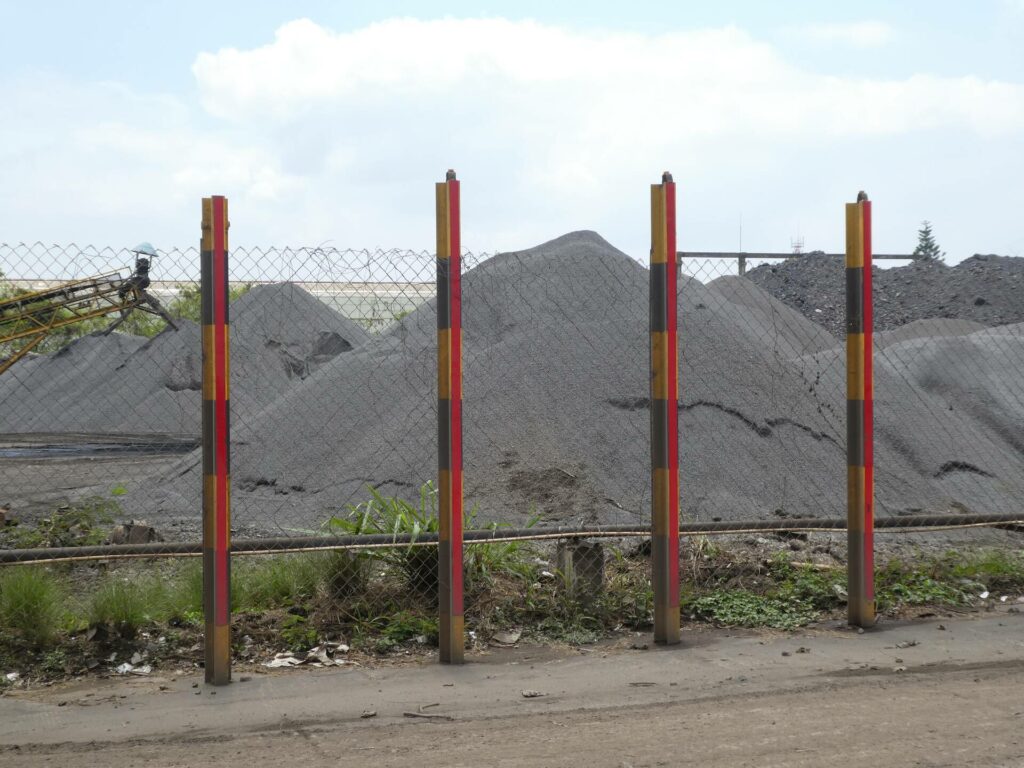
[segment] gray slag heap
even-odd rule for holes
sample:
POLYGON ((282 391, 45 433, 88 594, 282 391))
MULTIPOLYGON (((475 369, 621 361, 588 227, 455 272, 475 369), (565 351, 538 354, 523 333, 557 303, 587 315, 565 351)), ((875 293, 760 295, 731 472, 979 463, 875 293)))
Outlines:
MULTIPOLYGON (((470 270, 464 277, 465 500, 482 521, 520 522, 537 513, 549 524, 649 522, 647 270, 591 232, 577 232, 526 251, 499 255, 470 270)), ((724 277, 705 285, 685 277, 680 285, 682 492, 684 517, 697 520, 844 515, 845 511, 845 352, 831 334, 741 277, 724 277)), ((290 532, 316 530, 326 518, 369 496, 367 487, 416 500, 421 484, 436 477, 436 311, 431 301, 355 351, 333 359, 253 419, 234 426, 235 520, 242 526, 290 532)), ((921 327, 880 344, 876 387, 878 515, 970 508, 999 511, 1019 499, 1021 400, 999 383, 1012 374, 999 360, 998 345, 1022 343, 1018 331, 1004 328, 946 336, 940 326, 936 335, 921 327), (966 357, 989 384, 966 391, 947 361, 966 357)), ((201 477, 196 454, 145 493, 153 514, 179 515, 196 508, 201 477)))

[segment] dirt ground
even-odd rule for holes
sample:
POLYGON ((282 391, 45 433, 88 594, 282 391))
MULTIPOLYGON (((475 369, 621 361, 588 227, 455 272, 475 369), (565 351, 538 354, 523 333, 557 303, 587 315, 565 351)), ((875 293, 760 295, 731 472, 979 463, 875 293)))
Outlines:
POLYGON ((646 635, 612 647, 556 651, 523 647, 475 655, 465 667, 417 666, 288 671, 251 677, 214 690, 193 676, 80 682, 0 697, 0 764, 7 766, 190 766, 209 761, 224 766, 578 766, 813 766, 867 763, 895 766, 1024 766, 1024 615, 1001 610, 984 616, 884 624, 862 635, 836 624, 801 633, 685 632, 682 647, 645 649, 646 635))

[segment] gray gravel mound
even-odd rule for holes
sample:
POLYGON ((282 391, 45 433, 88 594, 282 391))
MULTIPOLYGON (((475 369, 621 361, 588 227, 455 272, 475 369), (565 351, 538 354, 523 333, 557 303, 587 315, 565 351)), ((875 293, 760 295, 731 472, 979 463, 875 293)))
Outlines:
MULTIPOLYGON (((648 270, 592 232, 574 232, 529 250, 497 255, 464 274, 464 326, 465 493, 478 521, 520 523, 538 513, 546 524, 617 523, 649 526, 648 270)), ((371 338, 292 285, 256 288, 233 306, 233 523, 246 533, 299 533, 317 531, 327 518, 368 497, 368 487, 416 501, 422 484, 436 477, 436 309, 432 300, 371 338)), ((695 520, 844 516, 846 503, 845 349, 827 329, 748 279, 726 277, 707 284, 683 277, 680 295, 682 492, 684 517, 695 520)), ((1024 402, 1014 361, 1024 354, 1024 324, 986 328, 973 319, 924 320, 878 334, 876 365, 876 484, 879 516, 926 511, 1013 511, 1024 496, 1024 402)), ((24 392, 40 387, 39 413, 53 413, 49 398, 60 398, 62 429, 105 426, 135 432, 145 418, 194 431, 198 429, 198 328, 189 326, 146 342, 90 338, 23 367, 25 381, 15 411, 26 414, 24 392), (124 412, 124 402, 137 391, 139 405, 124 412), (45 388, 63 365, 63 384, 45 388)), ((202 477, 198 450, 128 493, 124 504, 169 534, 194 535, 202 477)))
MULTIPOLYGON (((901 267, 873 270, 875 331, 890 330, 914 321, 929 318, 945 318, 974 321, 987 327, 1024 321, 1024 258, 991 255, 975 255, 951 267, 939 262, 916 261, 901 267)), ((845 279, 843 259, 817 254, 808 255, 773 265, 762 265, 748 271, 747 278, 771 294, 827 329, 839 339, 845 336, 845 279)))
MULTIPOLYGON (((41 433, 74 432, 113 434, 150 434, 198 437, 200 426, 201 378, 201 335, 198 325, 182 320, 178 332, 169 329, 149 340, 117 333, 106 336, 95 334, 77 340, 53 355, 38 357, 15 366, 0 378, 0 433, 41 433)), ((232 407, 244 418, 252 418, 302 379, 339 354, 366 342, 367 336, 363 330, 296 286, 284 284, 255 287, 232 304, 232 407)))
MULTIPOLYGON (((547 523, 648 523, 648 270, 591 232, 576 232, 527 251, 498 255, 464 276, 465 488, 468 507, 477 507, 478 521, 520 522, 538 512, 547 523)), ((684 278, 679 308, 682 319, 684 508, 694 519, 762 517, 776 513, 833 514, 845 488, 844 409, 815 396, 815 379, 795 359, 836 346, 828 333, 746 281, 724 280, 709 286, 684 278)), ((238 524, 269 527, 284 532, 315 530, 327 517, 368 496, 367 486, 412 499, 436 471, 435 307, 431 302, 410 314, 388 332, 327 365, 264 412, 256 422, 235 424, 233 460, 235 517, 238 524)), ((187 458, 144 493, 153 519, 196 508, 200 477, 199 454, 187 458)))

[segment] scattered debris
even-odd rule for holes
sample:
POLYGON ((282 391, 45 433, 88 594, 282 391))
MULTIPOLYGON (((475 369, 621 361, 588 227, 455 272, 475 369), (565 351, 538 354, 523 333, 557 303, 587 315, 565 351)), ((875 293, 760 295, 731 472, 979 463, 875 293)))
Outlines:
POLYGON ((284 668, 305 665, 316 667, 342 666, 355 664, 355 662, 338 658, 338 655, 349 652, 350 648, 347 644, 336 642, 324 642, 303 654, 290 651, 277 653, 273 659, 262 665, 269 668, 284 668))
POLYGON ((454 721, 455 718, 451 716, 442 714, 434 714, 418 712, 403 712, 403 717, 415 718, 434 719, 450 721, 454 721))
POLYGON ((492 637, 492 642, 501 645, 514 645, 519 641, 522 635, 522 629, 517 629, 515 630, 496 632, 492 637))
POLYGON ((547 695, 546 693, 536 690, 522 690, 521 693, 523 698, 536 698, 543 697, 547 695))
POLYGON ((10 672, 5 675, 5 679, 10 683, 17 682, 20 678, 20 673, 16 672, 10 672))
POLYGON ((293 652, 277 653, 273 659, 264 663, 264 666, 270 668, 279 668, 299 666, 304 663, 305 659, 299 659, 293 652))
POLYGON ((366 719, 373 718, 377 716, 377 710, 363 710, 360 716, 361 719, 366 719))
POLYGON ((920 645, 919 641, 915 640, 911 640, 907 641, 903 641, 896 643, 894 647, 898 649, 902 649, 914 647, 920 645))
POLYGON ((107 542, 114 545, 129 544, 141 544, 163 540, 154 528, 143 521, 133 520, 133 521, 117 525, 112 529, 107 542))

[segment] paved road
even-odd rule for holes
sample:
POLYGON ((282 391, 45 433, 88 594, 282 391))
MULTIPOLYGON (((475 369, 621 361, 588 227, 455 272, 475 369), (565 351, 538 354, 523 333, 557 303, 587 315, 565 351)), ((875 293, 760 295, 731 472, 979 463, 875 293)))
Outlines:
POLYGON ((7 766, 193 766, 207 762, 221 766, 579 766, 809 766, 869 764, 891 766, 1024 766, 1024 617, 1001 612, 987 617, 887 625, 861 635, 839 628, 792 635, 687 633, 683 648, 637 651, 623 647, 560 654, 532 649, 495 652, 456 670, 432 665, 378 669, 290 670, 217 689, 192 686, 196 678, 101 681, 0 698, 0 764, 7 766), (406 712, 448 717, 411 718, 406 712), (524 699, 523 690, 546 694, 524 699))

